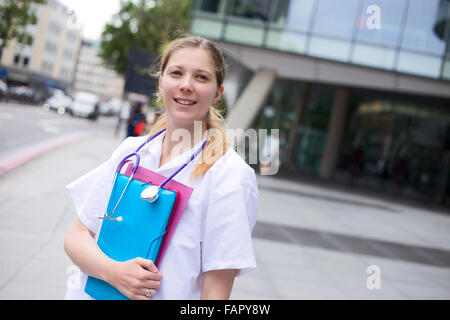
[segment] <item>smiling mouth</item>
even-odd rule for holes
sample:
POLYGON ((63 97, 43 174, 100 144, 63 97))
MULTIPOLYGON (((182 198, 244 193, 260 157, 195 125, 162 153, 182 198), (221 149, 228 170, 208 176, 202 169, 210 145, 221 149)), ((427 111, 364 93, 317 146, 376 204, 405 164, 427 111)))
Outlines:
POLYGON ((179 104, 187 106, 193 105, 197 103, 198 102, 184 99, 178 99, 174 98, 174 101, 178 103, 179 104))

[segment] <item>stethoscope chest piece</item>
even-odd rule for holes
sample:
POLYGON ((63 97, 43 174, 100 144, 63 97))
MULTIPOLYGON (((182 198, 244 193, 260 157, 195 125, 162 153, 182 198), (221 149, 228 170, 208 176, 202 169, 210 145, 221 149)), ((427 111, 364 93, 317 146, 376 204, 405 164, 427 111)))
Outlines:
POLYGON ((141 194, 141 198, 152 203, 153 202, 154 202, 157 200, 160 187, 158 186, 153 185, 144 189, 141 194))

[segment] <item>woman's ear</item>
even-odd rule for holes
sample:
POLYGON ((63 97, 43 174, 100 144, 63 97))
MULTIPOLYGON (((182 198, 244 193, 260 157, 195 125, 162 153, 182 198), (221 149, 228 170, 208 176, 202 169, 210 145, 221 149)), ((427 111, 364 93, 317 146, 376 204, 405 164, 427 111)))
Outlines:
POLYGON ((214 97, 212 105, 216 104, 220 99, 222 96, 224 91, 224 87, 225 86, 221 85, 216 94, 215 99, 214 97))
POLYGON ((160 75, 158 82, 159 82, 159 88, 161 91, 162 87, 162 79, 160 75))

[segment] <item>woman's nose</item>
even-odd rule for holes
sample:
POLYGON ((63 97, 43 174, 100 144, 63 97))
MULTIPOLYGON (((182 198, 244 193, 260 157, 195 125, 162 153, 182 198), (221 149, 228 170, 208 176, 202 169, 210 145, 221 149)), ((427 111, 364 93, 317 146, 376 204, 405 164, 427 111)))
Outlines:
POLYGON ((190 76, 186 76, 185 78, 184 76, 180 84, 180 90, 185 91, 191 91, 192 89, 192 80, 190 76))

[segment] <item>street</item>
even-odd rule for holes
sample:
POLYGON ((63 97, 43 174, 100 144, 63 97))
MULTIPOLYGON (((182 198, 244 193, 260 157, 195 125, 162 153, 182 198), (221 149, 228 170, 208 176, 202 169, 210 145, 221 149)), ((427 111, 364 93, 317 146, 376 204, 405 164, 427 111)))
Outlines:
POLYGON ((76 118, 66 114, 60 115, 53 111, 44 111, 41 106, 27 105, 13 102, 9 103, 0 102, 0 158, 10 153, 15 149, 24 147, 46 139, 78 132, 85 132, 91 130, 98 130, 99 127, 104 128, 113 128, 118 119, 114 117, 100 117, 98 121, 92 121, 80 118, 76 118))
MULTIPOLYGON (((40 106, 28 105, 12 102, 0 102, 0 176, 6 172, 15 168, 16 166, 58 146, 83 138, 100 131, 105 131, 112 132, 115 128, 117 121, 117 117, 99 117, 97 121, 92 121, 85 119, 73 117, 67 114, 60 115, 52 111, 44 111, 40 106)), ((124 127, 118 135, 124 136, 124 127)))
MULTIPOLYGON (((258 176, 259 192, 259 218, 253 233, 254 245, 258 266, 254 272, 236 279, 231 299, 450 299, 450 215, 407 206, 368 197, 267 176, 258 176)), ((11 153, 16 146, 47 139, 54 135, 44 124, 51 124, 63 133, 88 130, 94 130, 91 136, 61 146, 27 162, 0 177, 0 299, 63 299, 67 283, 76 270, 63 250, 64 236, 76 215, 72 202, 64 186, 106 160, 117 145, 122 141, 122 137, 114 137, 112 131, 96 131, 96 125, 84 120, 43 112, 40 108, 1 106, 1 144, 11 153), (16 126, 34 124, 22 130, 16 126), (9 138, 16 143, 8 143, 9 138)), ((100 122, 103 128, 113 128, 114 122, 100 122)))

